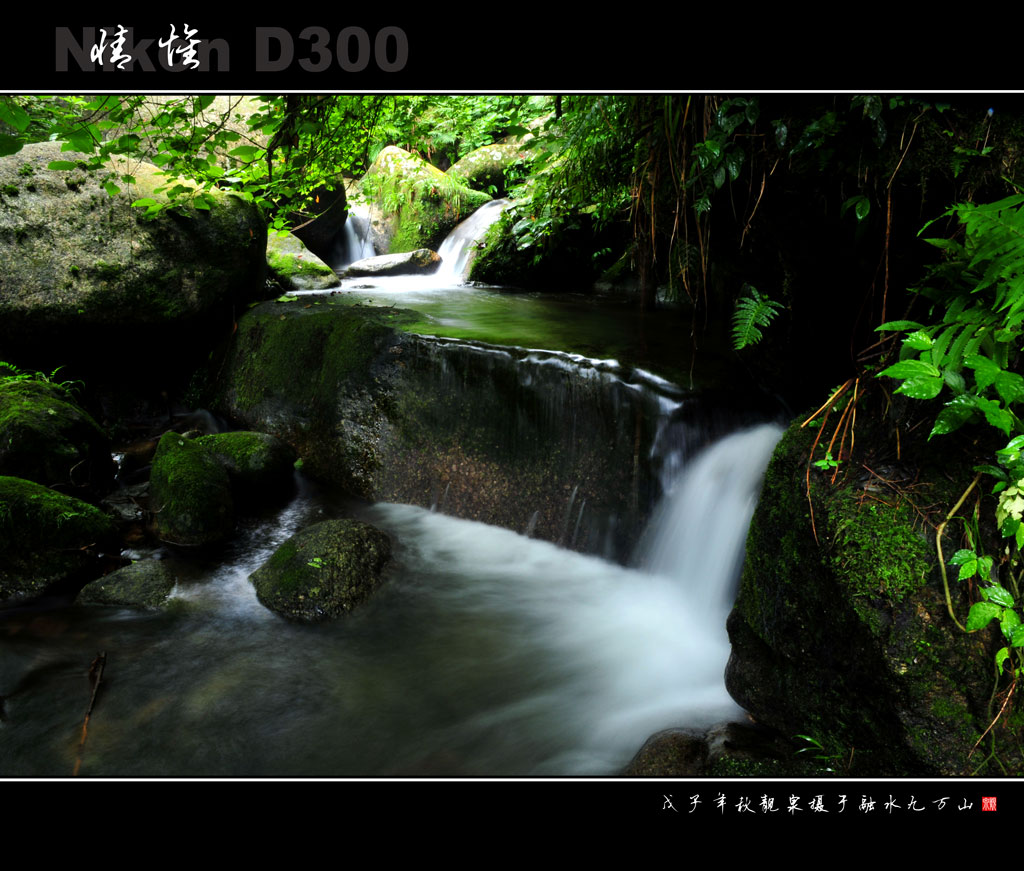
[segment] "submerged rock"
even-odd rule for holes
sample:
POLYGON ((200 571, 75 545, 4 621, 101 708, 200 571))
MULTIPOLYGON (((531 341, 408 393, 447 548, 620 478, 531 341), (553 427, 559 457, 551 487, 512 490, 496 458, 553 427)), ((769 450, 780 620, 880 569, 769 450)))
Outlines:
POLYGON ((172 565, 160 560, 143 560, 131 564, 87 584, 80 592, 77 601, 88 604, 99 604, 126 607, 155 609, 165 605, 178 579, 172 565))
POLYGON ((114 467, 111 460, 109 439, 93 418, 78 406, 68 392, 56 384, 32 380, 0 380, 0 474, 15 475, 49 486, 100 491, 113 480, 114 467))
POLYGON ((250 576, 260 602, 281 616, 297 621, 316 622, 341 616, 366 600, 380 584, 382 571, 390 557, 390 541, 387 535, 369 524, 351 520, 328 520, 307 528, 286 541, 263 566, 250 576))
POLYGON ((37 483, 13 477, 0 477, 0 602, 30 598, 49 593, 73 592, 100 573, 99 559, 104 549, 116 549, 116 529, 112 519, 90 504, 52 490, 37 483))

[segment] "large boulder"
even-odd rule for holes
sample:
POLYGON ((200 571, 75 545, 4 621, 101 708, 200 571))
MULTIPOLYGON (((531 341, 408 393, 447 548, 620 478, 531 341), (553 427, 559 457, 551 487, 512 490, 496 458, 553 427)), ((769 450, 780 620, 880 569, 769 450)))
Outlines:
POLYGON ((475 149, 461 158, 446 171, 448 175, 477 190, 483 191, 496 197, 504 197, 507 192, 506 178, 510 169, 522 161, 527 152, 520 145, 511 143, 497 143, 475 149))
POLYGON ((286 541, 263 566, 250 576, 259 600, 267 607, 285 618, 306 622, 316 622, 341 616, 365 601, 380 584, 382 572, 390 557, 390 540, 387 535, 369 524, 353 520, 327 520, 307 528, 286 541))
MULTIPOLYGON (((962 466, 962 454, 946 445, 930 445, 928 465, 914 470, 892 464, 898 454, 895 439, 865 413, 858 419, 854 457, 844 460, 837 476, 809 464, 816 431, 795 421, 781 440, 767 470, 762 494, 751 524, 740 591, 728 625, 733 650, 725 678, 730 694, 760 722, 786 735, 809 734, 836 755, 850 757, 862 776, 968 774, 983 762, 973 750, 1000 710, 992 705, 995 675, 994 655, 1001 642, 997 627, 967 635, 950 620, 936 554, 934 528, 970 479, 950 480, 947 474, 962 466)), ((1018 719, 1005 715, 989 733, 1006 770, 1022 771, 1018 719)), ((969 607, 965 584, 952 588, 954 607, 963 620, 969 607)), ((907 455, 909 436, 903 435, 902 451, 907 455)), ((955 547, 946 535, 947 558, 955 547)))
POLYGON ((488 194, 470 188, 457 179, 447 175, 426 161, 395 146, 389 146, 381 151, 362 181, 362 191, 371 204, 371 221, 386 244, 374 244, 380 251, 386 247, 387 253, 399 253, 424 248, 436 250, 445 237, 458 223, 491 198, 488 194))
POLYGON ((110 440, 91 416, 79 407, 67 390, 57 384, 44 381, 14 378, 0 381, 0 474, 22 477, 50 487, 65 489, 99 491, 112 482, 114 469, 110 452, 110 440))
POLYGON ((104 552, 116 549, 116 529, 112 519, 90 504, 52 490, 40 484, 4 475, 0 480, 0 603, 32 598, 49 593, 74 593, 91 579, 101 574, 100 560, 104 552))
POLYGON ((61 151, 60 143, 37 143, 0 160, 0 257, 5 265, 0 278, 0 338, 6 346, 38 351, 41 339, 65 343, 60 352, 71 353, 66 344, 89 337, 92 355, 102 354, 114 335, 121 348, 132 347, 153 353, 153 336, 171 334, 179 345, 181 329, 207 324, 217 312, 228 316, 262 290, 265 274, 266 224, 258 208, 233 195, 218 191, 210 192, 209 208, 166 209, 150 220, 143 208, 132 208, 132 201, 149 198, 159 202, 164 196, 155 189, 168 181, 149 163, 119 161, 111 171, 90 169, 84 154, 61 151), (53 160, 76 164, 73 170, 50 170, 53 160), (110 181, 124 189, 112 197, 103 186, 110 181), (130 173, 137 181, 129 186, 119 180, 120 173, 130 173))
POLYGON ((646 458, 655 435, 655 398, 600 370, 559 355, 411 336, 394 328, 419 321, 414 312, 347 305, 333 298, 308 307, 298 303, 264 303, 244 314, 223 371, 217 410, 251 428, 271 432, 293 445, 304 459, 304 471, 361 498, 433 506, 454 515, 522 531, 581 550, 628 554, 647 515, 657 484, 646 458))
POLYGON ((238 330, 223 371, 217 402, 219 410, 245 426, 274 434, 295 448, 304 461, 304 471, 315 477, 331 481, 354 495, 371 498, 373 476, 382 461, 376 446, 383 423, 381 398, 398 367, 404 337, 393 328, 400 322, 416 320, 414 312, 345 305, 326 298, 318 305, 307 307, 299 303, 265 303, 248 311, 240 320, 238 330))

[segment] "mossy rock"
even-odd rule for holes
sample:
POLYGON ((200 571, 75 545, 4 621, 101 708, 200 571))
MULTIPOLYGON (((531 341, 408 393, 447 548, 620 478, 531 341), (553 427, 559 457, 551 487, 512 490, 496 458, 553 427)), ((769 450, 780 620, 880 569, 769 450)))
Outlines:
POLYGON ((375 446, 380 430, 387 386, 401 365, 404 336, 396 328, 398 324, 416 321, 416 315, 408 311, 345 305, 328 299, 309 307, 296 303, 265 303, 250 310, 239 320, 238 329, 218 388, 217 409, 247 427, 271 433, 294 447, 304 461, 303 470, 313 477, 328 480, 354 495, 370 499, 372 478, 380 462, 375 446))
POLYGON ((390 557, 390 540, 386 534, 367 524, 352 520, 328 520, 307 528, 286 541, 263 566, 250 576, 260 603, 286 619, 304 622, 316 622, 339 617, 367 600, 380 583, 383 570, 390 557))
POLYGON ((435 250, 456 225, 491 198, 488 194, 472 189, 456 178, 447 175, 426 161, 396 146, 389 146, 382 150, 362 181, 362 192, 371 204, 371 220, 377 230, 387 242, 387 253, 399 253, 425 248, 435 250))
MULTIPOLYGON (((969 772, 972 748, 995 716, 990 712, 996 632, 965 634, 948 617, 932 531, 923 506, 952 504, 967 481, 951 487, 945 473, 957 465, 934 446, 935 466, 920 469, 911 489, 909 480, 893 487, 863 470, 883 468, 869 452, 898 454, 883 429, 862 409, 855 441, 857 451, 832 482, 832 471, 810 467, 810 501, 806 492, 809 456, 816 432, 795 420, 780 441, 767 470, 762 494, 751 524, 739 595, 727 625, 733 649, 725 680, 731 695, 760 722, 785 734, 811 734, 841 753, 843 747, 872 760, 862 776, 960 774, 969 772)), ((1014 765, 1016 739, 1003 733, 1004 764, 1014 765)), ((965 614, 969 605, 962 590, 954 589, 954 605, 965 614)), ((888 481, 898 480, 901 471, 896 466, 884 472, 888 481)))
POLYGON ((335 271, 309 249, 299 238, 289 233, 282 235, 272 233, 268 235, 267 252, 267 263, 270 274, 283 289, 290 290, 323 289, 339 285, 339 279, 335 271))
POLYGON ((45 593, 74 591, 100 573, 97 558, 102 550, 116 548, 116 529, 113 519, 90 504, 50 489, 40 484, 14 477, 2 476, 0 480, 0 602, 34 597, 45 593))
POLYGON ((158 536, 169 543, 190 546, 209 544, 224 539, 234 528, 234 508, 228 473, 213 454, 186 437, 169 431, 161 439, 153 460, 151 476, 151 506, 158 536))
POLYGON ((151 219, 131 203, 140 199, 167 202, 157 188, 169 182, 152 164, 115 160, 108 169, 90 169, 87 155, 62 151, 59 141, 27 145, 15 155, 0 158, 0 183, 17 180, 26 165, 32 168, 33 191, 5 200, 0 207, 0 257, 5 265, 0 278, 0 341, 33 352, 44 332, 49 343, 66 343, 84 359, 88 357, 79 337, 88 331, 94 356, 97 344, 116 344, 122 355, 131 346, 152 356, 154 335, 179 343, 182 325, 199 327, 216 314, 227 316, 263 291, 266 271, 266 221, 258 207, 222 190, 207 191, 204 208, 165 209, 151 219), (51 161, 78 163, 75 170, 50 170, 51 161), (112 197, 103 185, 112 181, 122 189, 112 197), (123 171, 136 178, 130 186, 119 179, 123 171), (165 332, 179 330, 172 339, 165 332))
POLYGON ((522 161, 527 152, 519 146, 511 143, 496 143, 475 149, 461 158, 446 171, 448 175, 477 190, 492 193, 498 197, 506 196, 506 176, 509 169, 522 161))
POLYGON ((32 380, 0 380, 0 474, 15 475, 49 486, 99 491, 112 482, 114 469, 110 454, 110 441, 94 419, 77 405, 67 391, 56 384, 32 380))
POLYGON ((269 434, 249 431, 238 431, 201 436, 195 440, 195 444, 211 454, 223 467, 227 473, 236 505, 260 505, 275 501, 283 494, 290 492, 294 482, 294 465, 298 455, 293 448, 281 440, 269 434))
POLYGON ((79 593, 77 601, 86 604, 98 604, 133 608, 158 609, 165 605, 176 583, 176 574, 172 566, 161 560, 143 560, 131 564, 87 584, 79 593))

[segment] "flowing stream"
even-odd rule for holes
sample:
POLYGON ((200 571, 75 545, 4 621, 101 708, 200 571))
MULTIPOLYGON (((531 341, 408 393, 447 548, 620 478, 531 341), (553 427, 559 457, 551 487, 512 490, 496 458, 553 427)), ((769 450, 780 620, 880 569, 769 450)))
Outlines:
MULTIPOLYGON (((651 403, 658 433, 651 455, 664 495, 629 567, 502 529, 403 504, 356 505, 338 501, 300 477, 296 497, 278 513, 249 521, 215 562, 186 561, 170 549, 140 556, 170 559, 180 573, 171 608, 161 614, 83 606, 10 612, 0 618, 0 773, 6 776, 69 776, 80 754, 82 776, 473 776, 612 775, 621 770, 648 736, 662 728, 704 727, 740 713, 723 688, 728 646, 725 625, 764 468, 782 428, 733 419, 728 434, 708 443, 708 431, 681 440, 672 416, 682 404, 659 399, 651 403), (389 532, 395 547, 387 582, 369 602, 343 620, 310 626, 290 624, 261 607, 247 578, 281 542, 310 522, 353 513, 389 532), (88 665, 98 651, 106 651, 105 672, 83 750, 79 748, 82 719, 89 700, 88 665)), ((584 511, 570 497, 566 529, 584 511)))

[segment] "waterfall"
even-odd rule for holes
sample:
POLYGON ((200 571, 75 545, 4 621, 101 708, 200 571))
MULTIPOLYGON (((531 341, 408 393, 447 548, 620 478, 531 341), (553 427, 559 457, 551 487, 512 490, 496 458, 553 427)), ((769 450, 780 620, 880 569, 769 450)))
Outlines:
POLYGON ((339 270, 359 260, 375 256, 376 252, 369 236, 369 218, 367 213, 350 205, 348 216, 345 222, 341 233, 335 243, 331 266, 334 270, 339 270))
POLYGON ((694 613, 702 619, 718 621, 722 625, 735 596, 735 585, 743 560, 746 535, 757 500, 764 471, 772 452, 782 433, 782 428, 774 424, 764 424, 731 434, 705 448, 683 470, 678 480, 665 495, 654 514, 639 548, 637 562, 649 571, 671 577, 687 589, 694 613))
POLYGON ((505 198, 486 203, 454 228, 442 243, 438 251, 442 261, 435 278, 441 282, 450 281, 462 282, 470 264, 470 256, 488 228, 500 218, 504 208, 510 203, 505 198))

